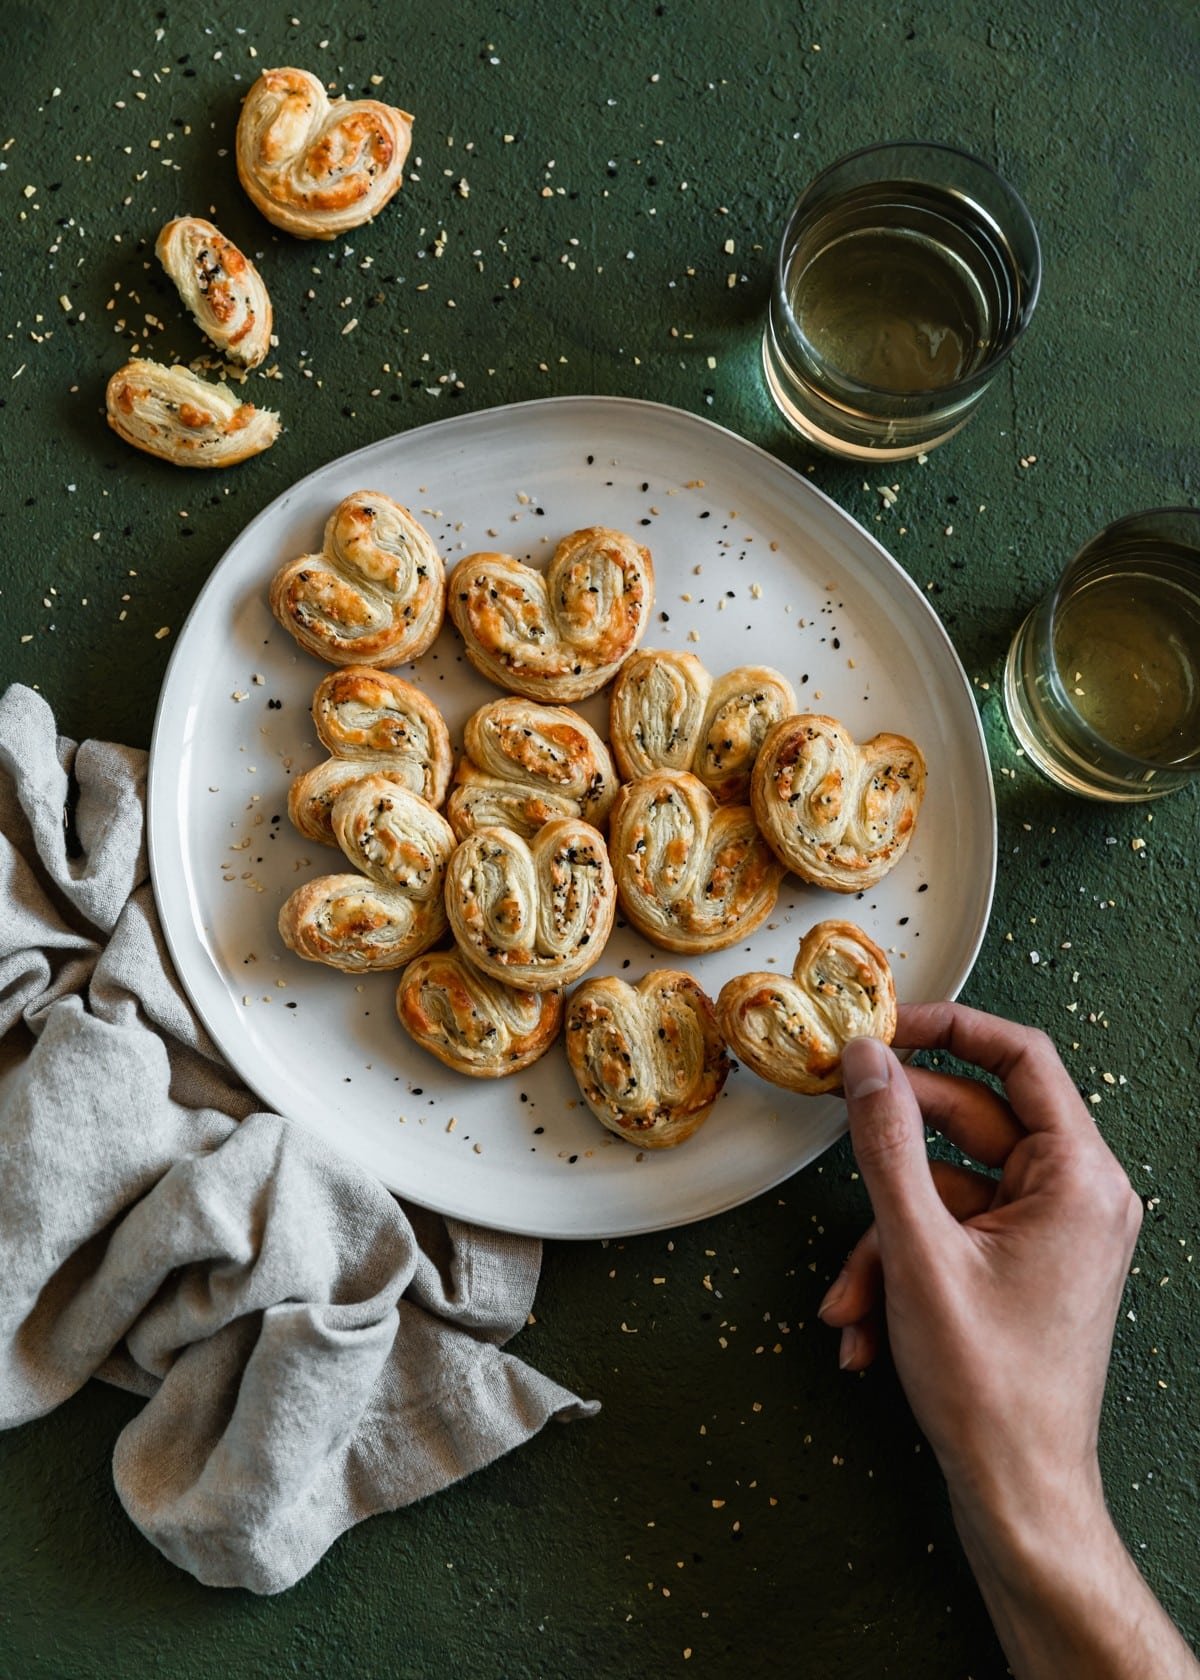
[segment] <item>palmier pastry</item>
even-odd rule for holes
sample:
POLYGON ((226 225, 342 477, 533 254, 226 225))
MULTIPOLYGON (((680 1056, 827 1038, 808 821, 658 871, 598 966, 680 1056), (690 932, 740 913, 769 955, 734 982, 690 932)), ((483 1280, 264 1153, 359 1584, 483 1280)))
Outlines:
POLYGON ((662 968, 646 974, 635 986, 611 977, 585 981, 570 999, 566 1020, 566 1045, 569 1063, 585 1101, 603 1125, 641 1148, 668 1148, 687 1140, 707 1118, 734 1063, 727 1056, 711 1001, 689 974, 662 968))
POLYGON ((574 532, 559 543, 544 575, 506 554, 483 552, 467 556, 452 570, 448 592, 449 611, 472 665, 497 685, 535 700, 574 702, 599 690, 614 674, 643 636, 653 601, 653 570, 650 552, 619 531, 596 526, 574 532))
POLYGON ((922 754, 912 741, 894 734, 880 734, 859 746, 835 718, 811 714, 784 718, 770 730, 762 743, 752 776, 751 802, 759 827, 778 858, 805 881, 836 892, 853 893, 873 886, 901 859, 911 839, 925 788, 926 767, 922 754))
POLYGON ((660 771, 623 786, 610 820, 610 850, 623 909, 631 922, 653 944, 673 951, 697 953, 725 948, 753 932, 774 908, 784 871, 759 834, 748 806, 719 806, 700 780, 687 773, 660 771))
POLYGON ((238 176, 244 190, 261 213, 276 226, 298 237, 329 240, 373 218, 399 189, 411 139, 412 115, 376 100, 329 100, 319 79, 303 69, 281 68, 265 71, 247 92, 237 127, 236 156, 238 176))
POLYGON ((398 1018, 415 1042, 454 1070, 475 1078, 499 1078, 527 1067, 545 1053, 559 1033, 563 1007, 561 991, 525 992, 480 973, 456 951, 427 953, 409 964, 401 978, 396 999, 398 1018))
POLYGON ((616 774, 606 746, 584 718, 564 707, 539 705, 517 696, 489 702, 473 714, 464 728, 465 757, 460 761, 446 814, 459 839, 481 827, 503 826, 527 839, 550 819, 578 816, 597 826, 606 818, 617 792, 616 774))
POLYGON ((610 707, 610 740, 622 776, 629 781, 660 768, 694 773, 721 803, 748 803, 751 767, 768 727, 795 710, 795 693, 780 672, 761 666, 739 667, 714 680, 696 656, 673 651, 641 649, 623 665, 613 689, 610 707))
POLYGON ((846 921, 830 920, 816 924, 802 939, 791 978, 770 972, 751 973, 729 980, 718 995, 717 1011, 724 1036, 734 1054, 762 1078, 792 1091, 814 1096, 837 1088, 841 1082, 840 1058, 844 1045, 853 1037, 872 1036, 890 1043, 896 1029, 896 1001, 892 974, 885 955, 861 930, 846 921))
POLYGON ((579 977, 600 957, 611 930, 616 904, 615 885, 603 839, 597 830, 578 819, 557 819, 540 828, 528 842, 506 828, 482 829, 467 837, 453 854, 446 878, 446 906, 451 928, 464 955, 484 973, 524 989, 539 991, 560 987, 579 977))
POLYGON ((111 376, 106 391, 106 412, 109 425, 124 441, 151 455, 178 466, 216 468, 231 466, 267 449, 277 438, 281 425, 278 414, 242 401, 225 385, 209 383, 181 365, 168 366, 146 359, 133 359, 111 376))
POLYGON ((354 665, 327 675, 316 688, 311 712, 319 739, 333 756, 296 778, 288 791, 289 817, 305 837, 319 843, 336 844, 331 822, 332 803, 352 782, 378 772, 437 807, 444 799, 452 765, 449 732, 439 710, 423 691, 390 673, 354 665))
POLYGON ((283 565, 272 580, 269 597, 273 614, 306 650, 334 665, 371 664, 390 666, 414 660, 428 649, 441 627, 445 605, 444 563, 430 536, 405 507, 381 493, 363 490, 346 497, 334 510, 326 524, 322 552, 299 557, 283 565))
POLYGON ((260 364, 269 352, 273 320, 269 294, 255 265, 207 219, 187 217, 173 220, 162 228, 155 246, 158 257, 200 330, 228 358, 251 368, 260 364))
POLYGON ((334 834, 345 855, 362 873, 325 876, 304 885, 291 895, 279 913, 279 930, 287 946, 302 957, 353 973, 399 968, 435 942, 447 928, 443 897, 445 869, 454 847, 454 836, 444 818, 423 800, 382 776, 372 776, 348 786, 331 808, 334 834))

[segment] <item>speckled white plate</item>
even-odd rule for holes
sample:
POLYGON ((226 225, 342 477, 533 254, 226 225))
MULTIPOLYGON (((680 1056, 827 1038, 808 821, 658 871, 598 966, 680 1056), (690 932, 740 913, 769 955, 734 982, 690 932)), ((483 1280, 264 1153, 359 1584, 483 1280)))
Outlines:
MULTIPOLYGON (((851 915, 891 954, 901 1000, 954 996, 974 963, 990 909, 996 857, 995 807, 986 751, 970 687, 945 631, 922 594, 872 536, 805 480, 753 445, 701 418, 647 401, 582 397, 537 401, 456 417, 383 441, 322 467, 278 498, 244 530, 212 574, 180 635, 163 688, 150 758, 149 837, 154 886, 166 935, 182 981, 216 1043, 262 1100, 366 1166, 396 1192, 448 1214, 520 1233, 583 1238, 669 1228, 742 1204, 819 1156, 845 1128, 840 1100, 792 1098, 738 1068, 704 1129, 678 1150, 644 1153, 602 1129, 579 1099, 560 1044, 527 1071, 494 1083, 459 1077, 413 1046, 394 1018, 395 975, 353 979, 287 953, 275 931, 278 906, 302 880, 341 868, 340 854, 300 840, 285 816, 289 778, 321 758, 307 708, 326 667, 300 651, 267 610, 267 582, 282 560, 316 547, 331 507, 357 488, 381 489, 417 510, 451 562, 478 548, 503 548, 538 564, 566 531, 598 522, 628 530, 652 548, 658 592, 647 645, 694 650, 715 673, 746 661, 776 665, 793 680, 802 704, 839 716, 861 739, 885 728, 914 737, 930 764, 927 798, 911 849, 895 871, 861 901, 820 893, 787 877, 776 915, 746 943, 687 963, 712 997, 733 973, 771 965, 789 971, 801 933, 825 915, 851 915)), ((464 719, 497 692, 467 665, 449 625, 428 655, 404 672, 441 705, 459 746, 464 719)), ((658 963, 678 964, 629 930, 616 930, 593 973, 637 977, 658 963)), ((580 707, 606 734, 604 695, 580 707)))

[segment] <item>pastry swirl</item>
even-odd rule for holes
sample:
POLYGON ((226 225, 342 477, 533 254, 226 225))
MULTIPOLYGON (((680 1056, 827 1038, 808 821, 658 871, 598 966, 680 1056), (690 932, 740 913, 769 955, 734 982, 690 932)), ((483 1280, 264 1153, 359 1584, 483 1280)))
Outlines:
POLYGON ((593 694, 613 676, 644 634, 653 600, 653 570, 650 552, 619 531, 593 526, 568 535, 558 545, 544 575, 506 554, 482 552, 465 557, 451 572, 447 606, 472 664, 491 682, 530 699, 570 702, 593 694))
POLYGON ((583 982, 571 998, 566 1015, 566 1046, 569 1063, 586 1103, 603 1125, 640 1148, 668 1148, 682 1143, 696 1131, 710 1113, 733 1065, 725 1050, 712 1002, 689 974, 661 968, 647 974, 634 986, 612 976, 583 982))
POLYGON ((748 806, 718 806, 711 793, 691 774, 659 770, 623 787, 610 819, 610 847, 621 903, 630 922, 653 944, 673 951, 695 953, 721 949, 740 940, 759 926, 775 906, 783 869, 759 834, 748 806))
POLYGON ((299 956, 356 974, 398 968, 433 944, 446 930, 443 891, 446 867, 454 847, 454 836, 445 819, 422 799, 377 774, 350 784, 332 805, 332 825, 338 844, 361 873, 324 876, 305 884, 290 896, 279 913, 279 931, 286 944, 299 956))
POLYGON ((661 768, 694 773, 721 803, 748 803, 751 769, 763 738, 773 723, 795 711, 795 694, 782 674, 766 666, 743 666, 713 679, 697 656, 673 651, 641 649, 624 664, 614 685, 610 706, 610 740, 622 776, 629 781, 661 768))
POLYGON ((112 375, 106 388, 106 413, 109 426, 123 440, 146 453, 177 466, 219 468, 234 465, 269 448, 279 434, 280 422, 278 414, 241 401, 224 384, 211 384, 181 365, 168 366, 146 359, 132 359, 112 375))
POLYGON ((411 139, 412 115, 376 100, 329 100, 319 79, 305 70, 289 67, 265 71, 246 93, 236 132, 236 161, 240 183, 255 206, 271 223, 298 237, 330 239, 373 218, 400 188, 411 139))
POLYGON ((460 839, 482 827, 501 826, 527 838, 551 819, 574 816, 598 826, 607 816, 617 792, 617 777, 607 748, 584 718, 564 707, 539 705, 517 696, 489 702, 474 713, 464 728, 465 757, 460 761, 446 816, 460 839))
POLYGON ((851 1038, 870 1035, 891 1043, 896 1027, 896 1000, 892 975, 886 956, 865 933, 847 921, 829 920, 816 924, 802 939, 791 977, 765 972, 751 973, 729 980, 718 995, 717 1012, 724 1036, 734 1054, 762 1078, 789 1090, 813 1096, 841 1086, 841 1050, 851 1038))
POLYGON ((456 1071, 474 1078, 500 1078, 523 1069, 543 1055, 557 1037, 564 1009, 561 991, 525 992, 480 973, 456 951, 426 953, 409 964, 400 980, 396 1001, 400 1022, 418 1045, 456 1071))
POLYGON ((304 649, 334 665, 375 664, 391 666, 414 660, 427 650, 441 627, 445 601, 443 560, 429 535, 404 506, 381 493, 363 490, 348 496, 335 508, 326 524, 321 554, 305 555, 284 564, 272 579, 269 596, 272 613, 304 649))
POLYGON ((551 820, 527 841, 508 829, 493 828, 478 830, 457 846, 446 876, 446 906, 451 928, 464 955, 486 974, 524 989, 539 991, 560 987, 579 977, 598 959, 611 932, 617 893, 604 841, 597 830, 576 818, 551 820))
POLYGON ((264 360, 270 348, 273 319, 271 301, 257 267, 209 221, 194 216, 174 219, 163 227, 156 242, 155 252, 201 332, 229 359, 253 368, 264 360))
POLYGON ((926 768, 921 752, 911 740, 895 734, 880 734, 859 746, 837 719, 808 713, 783 719, 764 738, 752 775, 751 802, 759 828, 780 861, 807 882, 846 894, 873 887, 902 857, 912 837, 925 788, 926 768))

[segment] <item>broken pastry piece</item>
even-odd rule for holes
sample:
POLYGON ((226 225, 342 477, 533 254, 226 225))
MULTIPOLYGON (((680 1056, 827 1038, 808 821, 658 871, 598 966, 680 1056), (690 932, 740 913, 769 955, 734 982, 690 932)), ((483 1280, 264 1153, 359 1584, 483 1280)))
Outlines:
POLYGON ((127 443, 174 466, 220 468, 234 465, 269 448, 280 432, 279 415, 240 400, 226 385, 207 383, 182 365, 169 366, 137 358, 125 364, 110 378, 105 395, 108 425, 127 443))
POLYGON ((271 302, 264 283, 255 265, 211 223, 199 217, 182 217, 165 224, 159 235, 154 250, 200 330, 224 356, 249 368, 261 364, 270 348, 273 319, 271 302))

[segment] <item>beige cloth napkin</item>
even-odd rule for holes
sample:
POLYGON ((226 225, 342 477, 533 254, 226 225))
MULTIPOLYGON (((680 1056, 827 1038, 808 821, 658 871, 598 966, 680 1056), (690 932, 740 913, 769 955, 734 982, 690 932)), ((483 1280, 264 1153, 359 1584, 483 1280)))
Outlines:
POLYGON ((163 1553, 203 1582, 273 1594, 295 1583, 349 1525, 437 1491, 529 1438, 548 1420, 578 1418, 596 1409, 501 1349, 525 1322, 538 1280, 541 1245, 409 1208, 301 1127, 262 1111, 221 1061, 183 996, 164 948, 148 878, 143 833, 145 754, 116 745, 58 740, 49 706, 33 690, 15 685, 0 698, 0 1035, 24 1020, 35 1042, 0 1084, 0 1425, 13 1426, 51 1410, 95 1375, 145 1396, 146 1404, 116 1440, 115 1489, 132 1520, 163 1553))

